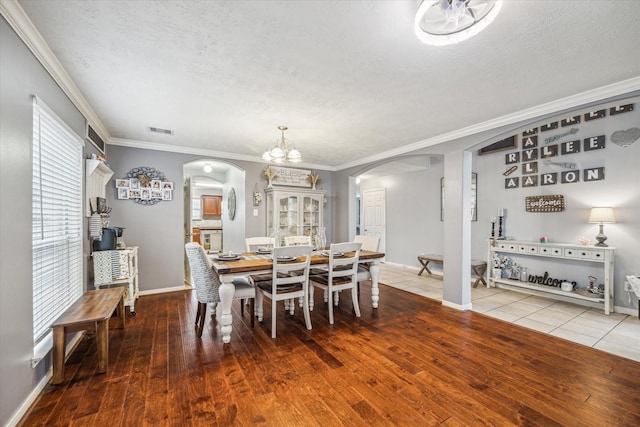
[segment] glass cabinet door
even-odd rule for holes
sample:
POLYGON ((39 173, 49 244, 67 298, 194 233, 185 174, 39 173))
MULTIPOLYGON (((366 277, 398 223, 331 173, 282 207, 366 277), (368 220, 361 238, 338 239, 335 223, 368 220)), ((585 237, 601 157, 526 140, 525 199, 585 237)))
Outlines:
POLYGON ((323 207, 322 202, 324 196, 324 192, 319 192, 315 193, 303 191, 298 192, 273 190, 267 189, 267 231, 269 235, 277 239, 281 245, 284 245, 284 237, 291 236, 307 235, 311 236, 313 242, 323 225, 322 212, 323 207))

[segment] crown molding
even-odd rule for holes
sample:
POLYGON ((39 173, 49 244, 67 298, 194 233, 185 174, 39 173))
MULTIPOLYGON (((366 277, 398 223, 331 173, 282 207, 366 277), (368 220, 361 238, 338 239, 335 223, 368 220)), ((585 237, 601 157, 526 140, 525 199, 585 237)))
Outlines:
POLYGON ((444 143, 475 134, 528 120, 533 120, 540 117, 569 109, 579 108, 588 104, 631 93, 640 90, 640 76, 615 83, 543 104, 493 119, 450 132, 426 139, 391 150, 383 152, 351 162, 336 166, 334 170, 341 170, 386 159, 411 152, 420 149, 444 143))
MULTIPOLYGON (((119 138, 109 138, 108 145, 118 146, 148 150, 162 151, 175 153, 195 155, 220 159, 236 160, 275 165, 276 164, 266 162, 260 157, 234 153, 180 146, 119 138)), ((277 166, 296 168, 308 168, 332 171, 337 171, 334 167, 325 165, 300 162, 302 163, 289 163, 277 164, 277 166)))
POLYGON ((80 112, 96 131, 106 142, 110 137, 109 132, 73 81, 39 32, 16 0, 0 0, 0 13, 30 50, 41 64, 80 112))

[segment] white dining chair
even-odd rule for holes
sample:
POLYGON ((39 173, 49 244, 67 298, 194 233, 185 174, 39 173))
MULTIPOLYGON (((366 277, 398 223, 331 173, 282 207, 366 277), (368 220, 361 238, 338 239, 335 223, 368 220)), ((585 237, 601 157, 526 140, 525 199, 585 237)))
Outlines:
POLYGON ((300 236, 285 236, 285 246, 302 245, 312 245, 311 238, 311 237, 307 235, 304 235, 300 236))
POLYGON ((329 314, 329 323, 334 324, 333 308, 334 304, 333 299, 337 297, 338 292, 344 290, 351 289, 353 305, 356 317, 360 317, 360 312, 357 293, 357 285, 358 261, 362 243, 346 242, 344 243, 335 243, 330 245, 330 249, 328 254, 329 262, 327 273, 310 277, 310 295, 309 300, 310 310, 313 310, 314 303, 313 294, 315 285, 322 288, 327 302, 329 314))
MULTIPOLYGON (((202 335, 206 312, 207 305, 212 304, 214 316, 216 311, 217 305, 220 301, 219 293, 220 281, 218 276, 214 271, 212 267, 211 262, 207 256, 204 249, 200 244, 194 242, 185 244, 185 248, 189 263, 196 291, 196 295, 198 303, 195 321, 197 335, 200 339, 202 335)), ((256 293, 255 288, 248 283, 235 283, 234 300, 241 300, 241 313, 243 316, 244 310, 244 305, 242 300, 251 299, 251 312, 252 318, 251 322, 252 328, 254 325, 255 308, 254 304, 256 293)))
MULTIPOLYGON (((299 297, 303 299, 303 311, 307 330, 312 330, 309 308, 309 269, 313 247, 309 245, 299 245, 274 248, 271 280, 256 280, 253 276, 249 276, 251 283, 256 285, 257 311, 258 321, 262 323, 263 317, 264 296, 271 300, 272 315, 271 337, 276 339, 276 329, 277 301, 289 301, 288 305, 290 314, 294 314, 293 298, 299 297)), ((264 275, 259 275, 261 279, 264 275)))
POLYGON ((273 248, 275 239, 273 237, 261 236, 255 237, 249 237, 245 238, 246 252, 255 252, 258 248, 263 247, 268 247, 273 248))

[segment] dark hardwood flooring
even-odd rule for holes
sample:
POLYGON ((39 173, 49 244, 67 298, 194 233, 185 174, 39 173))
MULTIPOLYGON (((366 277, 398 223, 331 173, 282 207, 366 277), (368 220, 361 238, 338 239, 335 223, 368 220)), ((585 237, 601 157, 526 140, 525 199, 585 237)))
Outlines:
POLYGON ((317 289, 312 331, 306 330, 301 309, 292 317, 279 309, 277 339, 270 339, 270 305, 265 298, 265 319, 252 330, 248 314, 241 318, 235 301, 232 343, 223 346, 215 321, 208 314, 202 339, 196 339, 194 324, 196 304, 194 291, 142 296, 136 304, 137 317, 127 317, 126 330, 111 329, 108 374, 96 374, 97 361, 94 335, 87 335, 67 361, 64 382, 57 386, 49 385, 22 421, 21 426, 351 426, 472 426, 479 425, 502 426, 640 426, 640 363, 471 312, 462 312, 442 306, 439 302, 381 285, 381 308, 371 309, 369 287, 363 286, 360 298, 362 318, 353 317, 350 296, 343 291, 333 327, 328 324, 327 310, 317 289))

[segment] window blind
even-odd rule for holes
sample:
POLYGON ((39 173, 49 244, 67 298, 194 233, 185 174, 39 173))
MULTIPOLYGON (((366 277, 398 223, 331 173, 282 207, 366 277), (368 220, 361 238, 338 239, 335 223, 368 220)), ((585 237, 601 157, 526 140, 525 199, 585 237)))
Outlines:
POLYGON ((32 189, 32 239, 33 325, 34 343, 38 343, 49 331, 51 323, 77 299, 83 292, 82 217, 82 140, 39 99, 34 96, 33 113, 33 166, 32 189))

